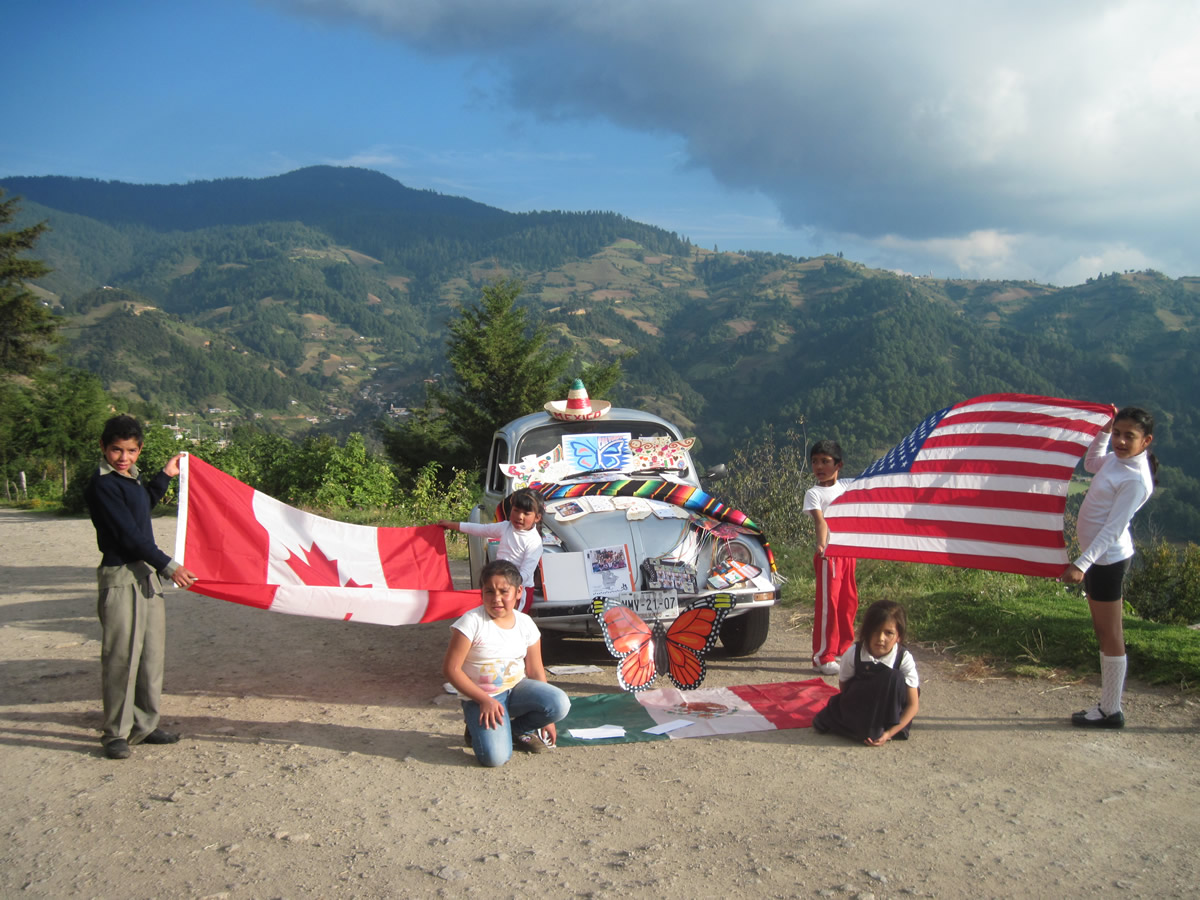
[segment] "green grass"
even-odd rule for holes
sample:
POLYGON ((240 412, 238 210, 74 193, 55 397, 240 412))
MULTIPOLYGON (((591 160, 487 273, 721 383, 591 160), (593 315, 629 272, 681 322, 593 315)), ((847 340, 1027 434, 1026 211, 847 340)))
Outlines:
MULTIPOLYGON (((1098 670, 1098 646, 1083 593, 1051 580, 954 568, 862 560, 857 569, 861 611, 877 599, 893 599, 905 606, 909 616, 909 641, 932 644, 1014 674, 1047 678, 1062 672, 1092 673, 1098 670)), ((1141 620, 1128 612, 1123 620, 1131 673, 1140 680, 1192 690, 1200 686, 1200 631, 1141 620)), ((811 564, 805 561, 807 571, 799 578, 803 554, 774 547, 782 571, 791 578, 785 589, 788 603, 812 604, 811 564)))

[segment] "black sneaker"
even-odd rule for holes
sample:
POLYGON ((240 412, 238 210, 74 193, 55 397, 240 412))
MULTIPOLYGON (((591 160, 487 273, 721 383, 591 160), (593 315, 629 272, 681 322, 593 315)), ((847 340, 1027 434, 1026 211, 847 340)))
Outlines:
POLYGON ((131 755, 131 750, 127 741, 123 739, 115 739, 103 745, 103 749, 106 757, 110 759, 128 759, 131 755))
POLYGON ((1122 729, 1125 724, 1125 718, 1123 712, 1119 710, 1111 714, 1104 714, 1097 705, 1091 709, 1077 712, 1072 715, 1071 720, 1073 726, 1082 727, 1114 729, 1122 729), (1099 717, 1091 717, 1091 713, 1099 713, 1099 717))
POLYGON ((176 743, 180 740, 180 734, 157 728, 142 738, 142 743, 154 745, 166 745, 176 743))

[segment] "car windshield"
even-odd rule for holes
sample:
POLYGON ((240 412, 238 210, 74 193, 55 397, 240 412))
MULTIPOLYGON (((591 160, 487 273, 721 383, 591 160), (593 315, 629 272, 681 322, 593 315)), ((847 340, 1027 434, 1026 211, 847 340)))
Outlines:
POLYGON ((549 452, 561 443, 563 435, 627 433, 635 440, 662 436, 676 441, 679 437, 657 423, 638 421, 618 421, 602 419, 585 422, 554 422, 530 431, 519 442, 514 459, 519 460, 531 455, 540 456, 549 452))

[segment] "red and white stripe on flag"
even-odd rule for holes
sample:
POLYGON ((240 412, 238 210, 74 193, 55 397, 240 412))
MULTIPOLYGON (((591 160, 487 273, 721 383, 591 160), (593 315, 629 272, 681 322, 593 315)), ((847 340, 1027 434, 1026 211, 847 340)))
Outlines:
POLYGON ((831 533, 826 555, 917 562, 1055 577, 1069 564, 1062 526, 1070 476, 1096 433, 1108 422, 1111 410, 1107 405, 1021 394, 995 394, 975 397, 929 415, 904 441, 854 479, 824 513, 831 533))
POLYGON ((174 557, 200 577, 191 589, 204 595, 279 612, 392 625, 424 622, 455 617, 480 604, 478 591, 454 591, 441 527, 379 528, 341 523, 295 509, 256 490, 188 453, 181 459, 179 520, 174 557))

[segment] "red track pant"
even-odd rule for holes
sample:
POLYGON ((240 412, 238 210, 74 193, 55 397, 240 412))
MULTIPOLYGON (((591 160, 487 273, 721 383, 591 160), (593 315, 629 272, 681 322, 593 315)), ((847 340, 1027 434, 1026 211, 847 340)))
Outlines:
POLYGON ((855 579, 856 559, 849 557, 825 557, 814 553, 813 564, 816 577, 815 618, 813 629, 813 661, 818 665, 837 659, 854 641, 854 625, 858 607, 858 594, 855 579))

